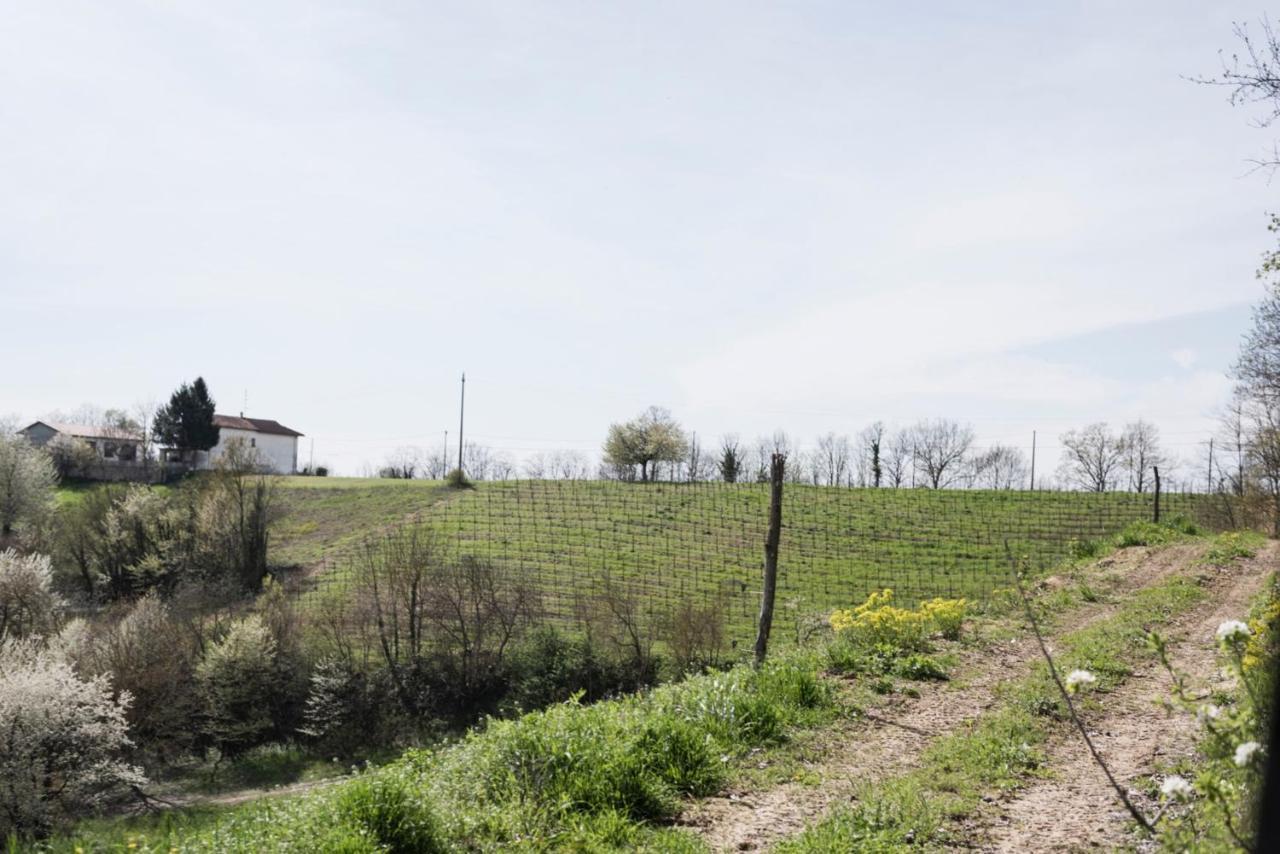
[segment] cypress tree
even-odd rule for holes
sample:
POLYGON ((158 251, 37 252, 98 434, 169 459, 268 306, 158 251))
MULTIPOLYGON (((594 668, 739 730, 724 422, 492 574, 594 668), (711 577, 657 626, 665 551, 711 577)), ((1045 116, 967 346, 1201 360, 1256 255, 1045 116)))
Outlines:
POLYGON ((202 377, 198 377, 189 385, 185 382, 172 394, 168 403, 157 410, 154 422, 154 433, 160 443, 184 452, 208 450, 217 444, 220 430, 214 423, 215 404, 202 377))

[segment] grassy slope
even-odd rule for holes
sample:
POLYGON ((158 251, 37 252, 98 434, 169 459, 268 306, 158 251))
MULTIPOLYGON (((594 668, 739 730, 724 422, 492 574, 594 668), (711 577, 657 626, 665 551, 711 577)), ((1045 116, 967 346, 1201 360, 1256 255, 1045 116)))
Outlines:
MULTIPOLYGON (((818 673, 820 659, 811 652, 777 660, 758 675, 745 668, 693 678, 646 694, 583 707, 570 703, 477 730, 460 742, 429 753, 416 753, 363 781, 359 779, 317 793, 242 806, 216 814, 204 811, 130 823, 89 822, 75 837, 56 840, 48 847, 55 851, 148 850, 347 850, 352 851, 462 849, 698 851, 702 847, 689 835, 662 827, 678 807, 676 798, 718 790, 732 767, 800 729, 828 724, 840 709, 818 673), (371 787, 379 800, 376 807, 357 808, 371 787)), ((1037 769, 1042 726, 1025 710, 1053 702, 1040 667, 1005 687, 1006 703, 963 730, 936 740, 920 773, 868 783, 863 808, 841 812, 791 842, 794 850, 845 850, 865 844, 877 851, 945 840, 944 818, 970 810, 981 792, 1015 784, 1037 769)), ((1099 672, 1105 688, 1124 678, 1136 631, 1191 606, 1203 593, 1185 577, 1175 577, 1138 593, 1111 618, 1063 637, 1060 653, 1099 672)))
MULTIPOLYGON (((474 490, 453 492, 436 483, 347 479, 281 478, 280 496, 289 513, 273 532, 272 561, 284 565, 312 565, 325 558, 320 587, 341 590, 344 553, 367 533, 401 524, 416 514, 444 533, 451 548, 514 567, 543 590, 550 611, 571 614, 575 597, 599 590, 606 576, 637 591, 660 612, 682 602, 713 606, 729 615, 730 632, 740 639, 748 633, 758 604, 758 581, 768 497, 765 485, 643 485, 596 482, 518 482, 483 484, 474 490)), ((1073 540, 1097 540, 1150 513, 1150 495, 957 491, 832 489, 789 485, 786 490, 779 599, 785 631, 792 617, 862 600, 872 590, 891 586, 903 601, 946 595, 983 599, 1005 583, 1004 541, 1035 563, 1053 563, 1069 554, 1073 540)), ((1188 498, 1167 496, 1166 513, 1188 509, 1188 498)))

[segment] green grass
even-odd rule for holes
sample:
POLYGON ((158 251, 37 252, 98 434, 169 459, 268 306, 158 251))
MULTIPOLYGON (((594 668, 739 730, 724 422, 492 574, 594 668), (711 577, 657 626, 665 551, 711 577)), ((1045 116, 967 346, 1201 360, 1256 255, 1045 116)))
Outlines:
MULTIPOLYGON (((433 483, 314 478, 281 478, 279 495, 289 514, 272 531, 272 561, 280 565, 314 564, 326 558, 324 570, 312 582, 341 596, 346 557, 365 534, 401 525, 415 515, 440 533, 451 549, 513 567, 543 591, 548 612, 568 618, 574 613, 577 598, 600 592, 606 582, 630 590, 662 613, 681 601, 715 605, 726 615, 731 638, 747 641, 756 614, 769 489, 761 484, 623 484, 606 482, 512 482, 479 484, 475 490, 450 490, 433 483)), ((860 602, 871 591, 889 586, 904 604, 935 596, 964 597, 980 602, 1008 583, 1005 542, 1033 566, 1050 565, 1072 555, 1080 543, 1109 540, 1131 523, 1150 518, 1150 495, 906 490, 837 489, 789 485, 785 489, 778 600, 783 632, 787 620, 860 602)), ((1165 496, 1166 512, 1194 510, 1195 497, 1165 496)))
POLYGON ((727 779, 731 763, 758 747, 783 742, 789 729, 829 722, 837 712, 830 686, 819 677, 815 657, 795 656, 770 662, 758 672, 747 667, 692 678, 642 694, 584 706, 573 701, 506 721, 494 720, 455 743, 432 751, 412 751, 393 764, 302 796, 277 798, 216 813, 174 814, 163 820, 113 824, 87 822, 74 837, 55 840, 47 849, 60 852, 132 849, 142 851, 271 851, 600 850, 620 847, 669 851, 700 850, 690 835, 660 825, 678 814, 683 798, 714 793, 727 779))
POLYGON ((269 559, 273 565, 282 567, 311 566, 322 560, 326 554, 353 545, 366 535, 404 522, 453 494, 439 482, 413 480, 301 477, 281 477, 275 479, 282 517, 273 527, 269 559))

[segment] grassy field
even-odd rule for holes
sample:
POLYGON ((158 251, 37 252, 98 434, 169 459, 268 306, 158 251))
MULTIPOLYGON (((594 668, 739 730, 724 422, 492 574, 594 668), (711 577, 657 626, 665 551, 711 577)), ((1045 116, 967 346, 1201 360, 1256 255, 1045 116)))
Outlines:
POLYGON ((402 522, 414 514, 423 512, 439 501, 447 500, 454 495, 439 482, 352 478, 281 477, 276 479, 285 514, 273 527, 270 558, 274 565, 288 567, 310 566, 321 561, 325 555, 353 544, 368 534, 402 522))
MULTIPOLYGON (((418 520, 430 527, 453 554, 477 556, 514 569, 541 589, 548 611, 568 617, 580 598, 600 591, 608 583, 629 590, 658 611, 689 602, 726 612, 732 634, 740 640, 749 631, 756 613, 769 487, 757 484, 638 484, 530 481, 482 484, 472 490, 452 491, 437 483, 348 479, 281 478, 278 492, 288 513, 272 534, 272 559, 276 564, 315 566, 309 596, 342 595, 351 550, 364 536, 418 520)), ((869 592, 889 586, 905 602, 940 596, 985 600, 1009 584, 1005 543, 1034 566, 1051 564, 1114 534, 1130 522, 1151 518, 1151 495, 959 491, 838 489, 789 485, 785 490, 779 597, 784 631, 788 620, 862 600, 869 592)), ((1166 517, 1195 510, 1195 497, 1172 495, 1162 500, 1166 517)))

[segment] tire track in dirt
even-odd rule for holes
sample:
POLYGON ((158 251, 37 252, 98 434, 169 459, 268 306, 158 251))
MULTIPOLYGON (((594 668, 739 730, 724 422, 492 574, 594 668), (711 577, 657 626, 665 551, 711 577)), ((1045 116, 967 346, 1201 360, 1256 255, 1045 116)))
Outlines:
MULTIPOLYGON (((1048 767, 1053 776, 1030 784, 1005 802, 998 802, 964 830, 974 849, 990 852, 1113 850, 1137 847, 1141 841, 1134 833, 1132 821, 1075 730, 1064 730, 1050 745, 1048 767)), ((1131 799, 1148 815, 1154 815, 1158 806, 1133 788, 1134 782, 1155 772, 1155 765, 1194 755, 1199 727, 1185 712, 1167 710, 1162 704, 1169 696, 1169 676, 1155 663, 1144 665, 1113 692, 1102 698, 1104 709, 1082 715, 1092 740, 1131 799)), ((1162 632, 1170 644, 1170 658, 1177 670, 1188 675, 1193 688, 1223 684, 1214 634, 1222 620, 1246 618, 1252 598, 1262 590, 1268 575, 1280 567, 1280 545, 1271 542, 1253 558, 1216 570, 1211 568, 1210 595, 1206 601, 1174 620, 1162 632)))
MULTIPOLYGON (((806 769, 822 780, 817 786, 790 782, 763 791, 730 793, 692 803, 679 822, 697 833, 715 851, 759 850, 800 831, 826 814, 837 803, 847 801, 861 782, 900 774, 918 765, 923 749, 936 738, 976 718, 995 704, 995 686, 1026 670, 1040 655, 1033 637, 1024 636, 965 654, 951 682, 919 686, 921 696, 838 725, 824 741, 824 759, 806 769)), ((1146 548, 1128 549, 1094 564, 1084 572, 1088 583, 1104 587, 1111 599, 1157 582, 1185 568, 1203 550, 1202 544, 1181 544, 1154 550, 1146 548)), ((1058 617, 1050 638, 1068 633, 1115 613, 1117 605, 1107 603, 1084 603, 1058 617)), ((1045 582, 1050 588, 1064 584, 1053 576, 1045 582)))

